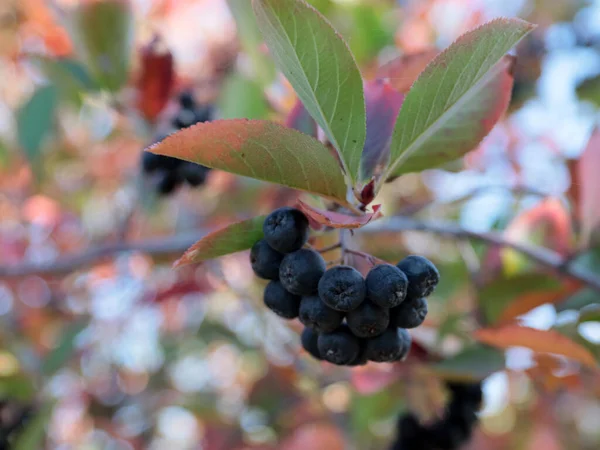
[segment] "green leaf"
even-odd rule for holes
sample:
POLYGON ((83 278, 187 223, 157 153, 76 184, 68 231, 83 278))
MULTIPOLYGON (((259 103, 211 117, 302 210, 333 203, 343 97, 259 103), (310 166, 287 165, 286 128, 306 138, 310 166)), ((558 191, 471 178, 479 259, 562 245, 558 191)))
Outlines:
POLYGON ((580 312, 579 323, 592 322, 600 322, 600 305, 596 304, 598 305, 593 305, 585 309, 580 312))
POLYGON ((55 59, 43 56, 36 56, 30 56, 33 63, 40 68, 52 83, 57 88, 60 98, 79 106, 81 105, 81 94, 86 91, 93 91, 96 87, 85 67, 75 60, 66 58, 60 59, 55 59))
POLYGON ((53 405, 44 405, 28 423, 24 430, 20 432, 11 449, 16 450, 38 450, 44 447, 43 442, 46 435, 46 428, 52 416, 53 405))
POLYGON ((229 254, 245 250, 250 248, 258 241, 263 238, 263 223, 266 216, 261 216, 233 224, 207 235, 187 250, 181 258, 175 262, 174 266, 179 267, 190 264, 194 264, 229 254))
POLYGON ((44 140, 50 135, 53 126, 57 101, 57 92, 55 86, 50 85, 37 88, 33 94, 29 99, 20 109, 17 114, 17 131, 18 141, 33 169, 38 175, 41 169, 40 162, 40 153, 44 140))
POLYGON ((504 352, 488 346, 480 345, 475 345, 462 351, 454 356, 432 366, 435 371, 445 378, 463 380, 481 380, 496 372, 505 369, 505 361, 504 352))
POLYGON ((335 200, 341 204, 346 204, 346 187, 341 169, 335 157, 323 144, 311 137, 273 122, 266 121, 234 119, 197 124, 171 135, 159 143, 149 148, 151 152, 194 162, 209 167, 260 180, 272 182, 313 193, 335 200))
POLYGON ((595 76, 595 77, 584 80, 577 88, 577 94, 579 99, 589 101, 593 103, 596 107, 600 107, 600 75, 595 76))
POLYGON ((492 128, 508 106, 513 79, 510 69, 515 59, 504 55, 534 27, 530 24, 518 19, 497 19, 464 35, 432 61, 421 74, 407 95, 397 119, 392 140, 390 166, 384 180, 390 176, 432 168, 458 158, 476 147, 492 128))
POLYGON ((23 401, 27 401, 32 399, 36 391, 32 382, 27 376, 26 374, 20 373, 4 377, 0 377, 0 396, 3 398, 9 398, 23 401))
POLYGON ((253 4, 260 28, 278 67, 288 79, 309 112, 321 127, 333 145, 338 151, 348 177, 353 181, 357 180, 366 131, 366 117, 362 78, 351 53, 347 45, 326 19, 317 11, 303 0, 253 0, 253 4))
POLYGON ((68 324, 62 335, 59 345, 48 354, 45 359, 42 366, 43 375, 50 376, 57 372, 61 368, 62 368, 72 355, 75 348, 75 344, 74 341, 78 334, 86 328, 87 324, 83 322, 68 324))
POLYGON ((222 87, 218 103, 221 118, 226 119, 242 118, 253 119, 263 119, 268 116, 269 109, 262 89, 256 82, 245 77, 235 72, 227 79, 222 87))
POLYGON ((106 0, 101 2, 85 2, 74 8, 67 20, 66 26, 69 31, 77 53, 98 84, 102 87, 112 92, 118 91, 128 81, 130 62, 134 39, 134 31, 133 14, 129 0, 106 0))

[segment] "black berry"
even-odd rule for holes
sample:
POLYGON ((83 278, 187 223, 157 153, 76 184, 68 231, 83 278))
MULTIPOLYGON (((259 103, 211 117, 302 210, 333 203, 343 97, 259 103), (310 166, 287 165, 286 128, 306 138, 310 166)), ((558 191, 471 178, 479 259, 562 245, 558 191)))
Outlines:
POLYGON ((369 338, 377 336, 383 333, 387 328, 389 324, 389 311, 374 304, 370 300, 366 300, 355 309, 347 314, 347 324, 354 335, 361 338, 369 338))
POLYGON ((440 276, 438 271, 434 264, 425 257, 414 255, 410 255, 398 263, 397 267, 407 276, 409 284, 407 296, 412 298, 425 297, 429 296, 438 284, 440 276))
POLYGON ((408 331, 402 328, 398 328, 397 331, 399 337, 402 341, 402 348, 401 353, 398 360, 404 360, 408 355, 410 351, 412 343, 412 338, 408 331))
POLYGON ((407 298, 401 305, 390 310, 390 323, 394 326, 402 328, 414 328, 420 326, 424 321, 428 311, 427 303, 424 298, 407 298))
POLYGON ((176 169, 180 165, 181 161, 175 158, 168 157, 163 155, 155 154, 145 150, 142 154, 142 161, 141 163, 143 172, 148 174, 162 170, 166 170, 168 171, 176 169))
POLYGON ((275 280, 279 280, 279 271, 284 255, 272 249, 263 238, 254 244, 251 250, 250 259, 253 271, 259 277, 266 279, 275 280))
POLYGON ((344 316, 342 312, 334 310, 325 305, 318 295, 304 296, 301 301, 299 313, 299 319, 306 327, 310 327, 317 332, 322 333, 327 333, 336 330, 342 323, 344 316))
POLYGON ((210 105, 203 105, 195 109, 196 122, 198 123, 211 121, 213 117, 213 107, 210 105))
POLYGON ((193 96, 192 92, 186 90, 180 93, 178 101, 179 101, 179 105, 184 109, 193 109, 195 106, 195 100, 193 96))
POLYGON ((320 254, 313 250, 305 249, 301 249, 297 251, 289 254, 284 257, 280 266, 279 277, 284 287, 290 292, 297 295, 313 295, 317 290, 319 282, 325 271, 326 267, 326 263, 320 254))
POLYGON ((384 308, 392 308, 399 305, 405 298, 408 286, 408 280, 405 274, 401 270, 394 266, 389 264, 381 264, 370 270, 366 278, 367 297, 374 303, 384 308))
POLYGON ((363 339, 359 339, 360 350, 356 358, 351 362, 346 364, 346 365, 351 366, 357 366, 366 365, 369 361, 367 353, 367 340, 363 339))
POLYGON ((344 365, 349 364, 356 360, 361 350, 359 341, 346 327, 342 327, 332 333, 320 334, 318 340, 318 347, 322 358, 336 365, 344 365))
POLYGON ((319 360, 323 359, 322 358, 319 351, 318 344, 318 340, 319 334, 312 329, 307 327, 303 331, 301 335, 301 340, 302 346, 310 355, 319 360))
POLYGON ((279 316, 286 319, 295 319, 298 315, 301 298, 288 292, 278 280, 269 282, 264 291, 264 303, 269 309, 279 316))
POLYGON ((272 248, 282 253, 290 253, 300 249, 307 242, 309 234, 309 222, 305 215, 300 211, 296 209, 288 207, 283 207, 272 212, 265 220, 263 227, 264 237, 272 248))
POLYGON ((326 305, 334 309, 347 312, 355 309, 364 301, 366 293, 366 288, 364 280, 361 274, 355 268, 348 266, 336 266, 326 271, 318 284, 318 289, 319 295, 326 305))
POLYGON ((185 179, 190 186, 195 187, 199 186, 205 182, 207 174, 209 173, 210 169, 200 165, 190 162, 185 161, 180 168, 180 173, 182 178, 185 179))
POLYGON ((181 109, 173 120, 172 123, 175 128, 180 129, 186 128, 197 123, 195 111, 188 109, 181 109))
POLYGON ((384 333, 367 341, 367 356, 371 361, 378 362, 391 362, 399 360, 401 358, 403 351, 404 341, 395 328, 388 328, 384 333))
POLYGON ((167 195, 172 193, 180 184, 181 180, 176 172, 165 172, 160 174, 160 177, 157 186, 157 191, 162 195, 167 195))

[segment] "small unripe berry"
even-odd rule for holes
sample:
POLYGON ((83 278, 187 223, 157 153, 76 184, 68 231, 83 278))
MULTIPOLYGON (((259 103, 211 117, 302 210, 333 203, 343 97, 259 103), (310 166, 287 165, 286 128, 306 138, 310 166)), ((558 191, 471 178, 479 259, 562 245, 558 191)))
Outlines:
POLYGON ((440 276, 438 271, 434 264, 425 257, 414 255, 410 255, 399 262, 397 266, 408 277, 408 290, 407 297, 415 298, 426 297, 432 293, 439 282, 440 276))
POLYGON ((302 346, 310 355, 319 360, 322 360, 319 350, 318 345, 318 340, 319 334, 311 328, 306 327, 303 331, 301 335, 301 340, 302 346))
POLYGON ((286 319, 295 319, 298 315, 301 298, 288 292, 278 280, 269 282, 264 291, 264 303, 269 309, 279 316, 286 319))
POLYGON ((259 277, 264 279, 277 280, 279 279, 279 271, 284 255, 272 249, 263 238, 255 243, 251 250, 250 259, 253 271, 259 277))
POLYGON ((312 295, 303 297, 300 304, 299 317, 300 322, 320 333, 327 333, 336 330, 342 323, 344 316, 342 312, 334 310, 325 305, 318 295, 312 295))
POLYGON ((345 312, 354 310, 365 300, 366 288, 364 280, 361 274, 355 268, 348 266, 336 266, 326 271, 318 284, 318 289, 319 295, 326 305, 334 309, 345 312))
POLYGON ((309 234, 309 222, 305 215, 300 211, 296 209, 287 207, 283 207, 276 210, 269 214, 265 220, 263 226, 264 237, 271 247, 282 253, 290 253, 300 249, 307 242, 309 234))
POLYGON ((400 306, 390 309, 390 323, 394 326, 401 328, 405 328, 409 329, 419 327, 424 321, 428 312, 427 301, 423 298, 407 298, 400 306))
POLYGON ((401 270, 394 266, 389 264, 382 264, 371 269, 367 275, 366 279, 367 297, 375 304, 385 308, 392 308, 401 304, 406 295, 408 284, 408 280, 405 274, 401 270))
POLYGON ((344 365, 354 362, 360 351, 360 342, 346 327, 341 327, 332 333, 320 334, 318 340, 318 347, 322 358, 336 365, 344 365))
POLYGON ((283 259, 280 268, 279 277, 284 287, 290 292, 297 295, 313 295, 317 290, 318 284, 326 268, 326 263, 320 254, 313 250, 305 249, 302 249, 286 255, 283 259))
POLYGON ((347 324, 354 335, 361 338, 370 338, 382 334, 388 328, 389 322, 389 311, 374 304, 368 299, 367 299, 355 309, 347 314, 347 324))
POLYGON ((367 341, 367 355, 370 360, 376 362, 391 362, 399 360, 402 355, 404 342, 401 336, 395 328, 388 328, 384 333, 367 341))

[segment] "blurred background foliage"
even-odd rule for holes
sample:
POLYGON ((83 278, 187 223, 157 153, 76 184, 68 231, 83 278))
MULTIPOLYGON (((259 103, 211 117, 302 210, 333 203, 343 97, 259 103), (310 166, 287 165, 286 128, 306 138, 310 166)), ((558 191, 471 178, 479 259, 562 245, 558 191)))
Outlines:
MULTIPOLYGON (((171 262, 204 231, 296 201, 297 192, 214 171, 202 189, 183 188, 170 198, 157 200, 139 174, 140 153, 174 111, 176 94, 188 89, 204 104, 216 104, 218 118, 267 118, 283 122, 297 100, 290 86, 273 68, 246 0, 3 0, 0 4, 0 412, 0 422, 14 449, 317 449, 385 449, 392 438, 398 413, 409 408, 431 418, 443 403, 442 377, 486 378, 480 428, 468 449, 599 449, 600 378, 597 370, 584 369, 574 360, 516 346, 503 352, 472 343, 476 327, 518 320, 532 328, 556 331, 600 357, 600 309, 597 291, 534 265, 519 253, 475 241, 460 241, 425 232, 356 234, 363 249, 392 262, 411 252, 423 254, 440 266, 443 281, 430 301, 430 316, 413 338, 445 359, 437 364, 370 365, 352 370, 321 365, 300 352, 297 323, 284 324, 261 306, 262 284, 254 279, 245 253, 195 267, 172 271, 171 262)), ((476 234, 495 230, 511 241, 537 244, 569 259, 574 266, 600 273, 597 225, 600 221, 597 173, 600 168, 600 138, 594 134, 600 103, 600 0, 311 0, 347 40, 367 80, 375 76, 376 68, 396 57, 447 47, 460 34, 499 15, 521 17, 540 26, 516 50, 515 82, 510 112, 478 149, 451 167, 401 177, 386 186, 380 195, 386 216, 402 215, 430 221, 451 221, 476 234)))

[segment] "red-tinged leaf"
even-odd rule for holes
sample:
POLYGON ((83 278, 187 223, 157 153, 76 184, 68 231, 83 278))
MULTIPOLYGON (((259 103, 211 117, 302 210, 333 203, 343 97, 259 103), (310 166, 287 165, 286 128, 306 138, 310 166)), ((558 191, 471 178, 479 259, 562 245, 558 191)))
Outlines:
POLYGON ((362 189, 359 196, 359 201, 364 205, 369 205, 374 199, 376 194, 375 191, 375 178, 372 178, 362 189))
POLYGON ((582 246, 587 245, 590 241, 600 225, 600 199, 599 195, 600 189, 600 178, 597 173, 600 167, 600 129, 596 129, 593 133, 585 150, 578 161, 575 182, 579 185, 580 201, 577 210, 579 219, 581 223, 582 237, 582 246))
POLYGON ((389 160, 391 138, 398 113, 404 99, 404 95, 395 90, 389 82, 380 80, 365 83, 365 95, 367 118, 367 135, 362 155, 361 168, 361 181, 370 180, 373 176, 378 177, 385 171, 389 160))
POLYGON ((311 206, 299 200, 298 203, 298 207, 312 220, 323 226, 334 228, 353 229, 357 229, 382 216, 380 209, 381 204, 373 206, 373 212, 364 214, 363 216, 352 216, 337 212, 322 210, 311 206))
POLYGON ((485 344, 496 347, 505 349, 511 347, 524 347, 540 353, 550 353, 565 356, 590 367, 596 367, 596 362, 594 356, 589 350, 565 336, 553 330, 541 330, 515 325, 507 325, 502 327, 477 330, 474 334, 474 338, 485 344))
POLYGON ((432 365, 433 370, 447 379, 460 380, 480 380, 485 378, 492 374, 505 368, 505 354, 494 348, 479 345, 475 345, 466 349, 455 355, 438 363, 432 365))
POLYGON ((393 87, 399 92, 404 93, 408 92, 420 74, 439 52, 433 49, 403 55, 383 65, 378 71, 378 78, 388 78, 393 87))
POLYGON ((174 263, 174 267, 180 267, 185 265, 199 263, 204 261, 251 248, 253 245, 263 237, 263 228, 264 216, 261 216, 241 222, 235 223, 207 235, 187 250, 182 257, 174 263))
POLYGON ((277 447, 283 450, 301 450, 317 448, 321 448, 329 450, 344 450, 347 446, 343 435, 339 429, 333 425, 325 423, 309 423, 299 427, 277 447))
POLYGON ((290 112, 286 120, 285 125, 290 128, 296 129, 296 130, 315 138, 317 137, 318 129, 316 122, 310 115, 301 101, 298 99, 290 112))
POLYGON ((141 65, 140 74, 137 85, 138 104, 138 108, 145 118, 150 121, 154 121, 166 105, 170 97, 174 82, 174 64, 172 55, 166 48, 157 35, 150 43, 141 50, 141 65))
POLYGON ((151 152, 194 162, 209 167, 260 180, 272 182, 323 196, 334 200, 340 204, 346 205, 346 185, 341 168, 332 154, 326 147, 314 138, 273 122, 257 120, 233 119, 201 123, 177 132, 149 148, 151 152))

